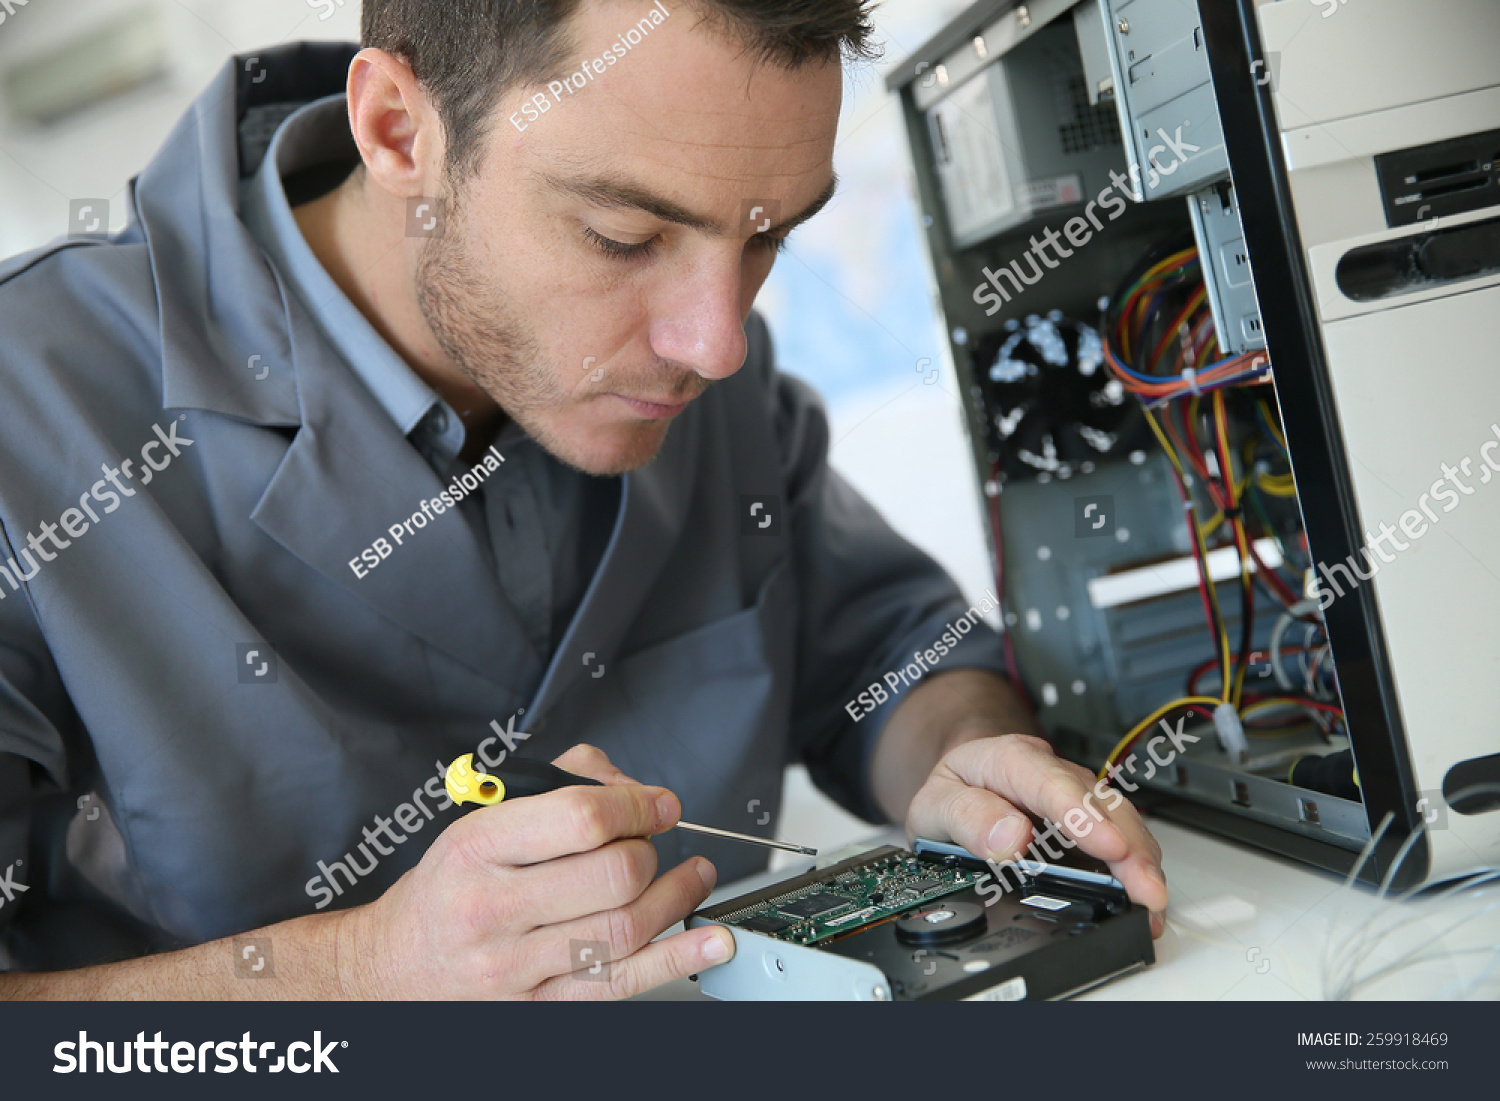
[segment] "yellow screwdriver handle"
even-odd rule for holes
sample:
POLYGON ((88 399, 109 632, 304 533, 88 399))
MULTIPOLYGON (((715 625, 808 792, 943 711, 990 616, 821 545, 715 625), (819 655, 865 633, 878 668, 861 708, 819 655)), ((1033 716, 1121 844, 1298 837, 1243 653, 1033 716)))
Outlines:
POLYGON ((455 806, 470 802, 482 805, 496 805, 505 798, 505 785, 499 778, 474 770, 472 763, 473 754, 465 754, 452 762, 445 775, 445 787, 455 806))

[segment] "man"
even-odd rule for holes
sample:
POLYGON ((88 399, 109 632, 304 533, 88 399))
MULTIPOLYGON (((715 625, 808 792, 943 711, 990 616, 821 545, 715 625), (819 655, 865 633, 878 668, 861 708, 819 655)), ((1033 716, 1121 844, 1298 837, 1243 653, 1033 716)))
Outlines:
MULTIPOLYGON (((133 187, 130 227, 110 242, 64 242, 1 267, 0 514, 12 584, 0 577, 0 859, 18 869, 0 915, 11 965, 0 994, 18 997, 587 997, 628 995, 724 961, 734 946, 722 928, 658 937, 702 902, 717 880, 763 867, 760 851, 670 831, 679 818, 745 829, 776 808, 783 766, 795 759, 849 809, 1004 860, 1031 839, 1025 809, 1056 821, 1083 805, 1092 777, 1052 756, 1004 679, 993 633, 975 629, 940 656, 932 649, 967 608, 941 570, 899 538, 826 465, 826 422, 807 388, 777 373, 753 301, 783 238, 829 199, 843 55, 867 52, 868 17, 862 0, 586 0, 550 3, 366 0, 363 49, 303 46, 236 59, 199 100, 133 187), (605 781, 456 815, 434 768, 477 745, 485 762, 520 752, 605 781), (603 942, 612 961, 609 983, 575 981, 579 942, 603 942), (904 674, 871 715, 855 697, 894 668, 904 674)), ((1166 906, 1156 845, 1126 803, 1079 836, 1153 912, 1166 906)))

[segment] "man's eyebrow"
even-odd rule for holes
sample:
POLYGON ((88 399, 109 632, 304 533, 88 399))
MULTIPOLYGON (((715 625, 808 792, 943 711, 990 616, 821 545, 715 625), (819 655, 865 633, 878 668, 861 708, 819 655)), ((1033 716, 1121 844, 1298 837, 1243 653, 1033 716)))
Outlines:
MULTIPOLYGON (((714 237, 732 236, 732 232, 712 218, 693 212, 673 201, 627 181, 607 178, 581 179, 542 174, 542 180, 551 189, 568 194, 605 209, 638 210, 665 222, 686 227, 714 237)), ((786 233, 814 216, 830 202, 837 190, 839 179, 834 173, 824 191, 802 211, 766 230, 763 235, 786 233)))

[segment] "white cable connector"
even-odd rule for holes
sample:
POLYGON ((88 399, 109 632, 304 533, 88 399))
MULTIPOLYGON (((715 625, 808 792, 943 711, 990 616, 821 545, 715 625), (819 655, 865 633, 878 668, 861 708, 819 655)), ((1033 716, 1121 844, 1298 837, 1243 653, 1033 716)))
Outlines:
POLYGON ((1231 762, 1237 765, 1242 765, 1248 756, 1248 744, 1241 720, 1234 706, 1229 703, 1220 703, 1214 710, 1214 723, 1219 743, 1231 762))

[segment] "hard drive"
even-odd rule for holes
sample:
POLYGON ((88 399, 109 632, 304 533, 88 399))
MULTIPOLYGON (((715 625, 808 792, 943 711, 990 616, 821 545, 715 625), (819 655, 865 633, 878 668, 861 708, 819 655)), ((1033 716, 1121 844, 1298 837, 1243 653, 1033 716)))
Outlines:
POLYGON ((917 840, 912 851, 886 845, 692 914, 687 927, 721 924, 730 929, 737 945, 734 959, 699 976, 702 992, 720 1000, 1034 1000, 1066 997, 1155 961, 1147 911, 1130 902, 1122 885, 1101 866, 1028 863, 997 872, 969 852, 953 845, 917 840))

